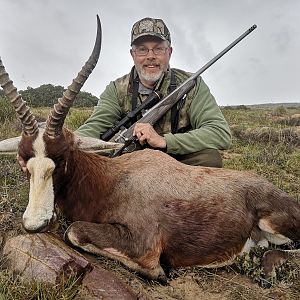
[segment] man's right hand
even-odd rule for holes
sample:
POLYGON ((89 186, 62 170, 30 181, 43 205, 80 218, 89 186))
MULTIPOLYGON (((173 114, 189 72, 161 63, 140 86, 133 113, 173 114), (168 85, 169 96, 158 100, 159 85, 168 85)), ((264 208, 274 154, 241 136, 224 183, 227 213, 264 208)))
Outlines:
POLYGON ((141 145, 143 145, 147 143, 154 148, 160 148, 162 149, 167 147, 165 137, 161 136, 154 130, 153 126, 148 123, 139 123, 137 122, 134 127, 133 136, 136 136, 139 141, 141 145))
POLYGON ((22 157, 17 154, 17 155, 16 157, 19 164, 23 172, 26 173, 27 171, 26 163, 22 157))

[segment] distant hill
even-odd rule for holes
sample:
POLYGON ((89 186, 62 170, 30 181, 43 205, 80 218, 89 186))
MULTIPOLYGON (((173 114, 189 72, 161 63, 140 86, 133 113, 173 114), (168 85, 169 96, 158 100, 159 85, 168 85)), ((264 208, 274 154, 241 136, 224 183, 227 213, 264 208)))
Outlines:
POLYGON ((289 103, 268 103, 262 104, 246 105, 252 108, 271 108, 271 109, 276 107, 281 106, 288 108, 300 108, 300 102, 293 102, 289 103))
POLYGON ((242 105, 237 105, 223 106, 223 108, 241 109, 245 108, 243 109, 273 109, 277 107, 282 106, 286 108, 299 108, 300 110, 300 102, 292 102, 290 103, 266 103, 260 104, 242 105))

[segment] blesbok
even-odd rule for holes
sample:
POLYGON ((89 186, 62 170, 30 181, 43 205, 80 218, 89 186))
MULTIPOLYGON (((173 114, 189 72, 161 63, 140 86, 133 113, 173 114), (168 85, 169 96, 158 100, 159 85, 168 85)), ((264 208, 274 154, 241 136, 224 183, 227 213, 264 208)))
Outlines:
POLYGON ((55 106, 47 120, 45 128, 39 127, 29 108, 18 93, 0 61, 0 83, 6 94, 13 104, 23 125, 23 132, 21 138, 14 138, 0 142, 0 152, 17 152, 27 163, 27 171, 30 184, 29 201, 23 216, 23 226, 29 232, 39 232, 47 230, 55 218, 55 202, 71 223, 65 234, 65 239, 73 245, 86 251, 119 260, 130 268, 139 272, 152 279, 165 279, 165 274, 160 263, 173 267, 198 265, 208 267, 223 266, 233 262, 235 258, 257 244, 264 245, 270 243, 281 244, 291 241, 300 241, 300 204, 294 199, 263 178, 249 172, 184 165, 162 152, 148 149, 112 158, 99 155, 86 150, 118 147, 117 144, 78 137, 63 127, 65 118, 78 92, 96 64, 100 53, 101 37, 100 22, 98 18, 98 28, 96 41, 92 55, 55 106))

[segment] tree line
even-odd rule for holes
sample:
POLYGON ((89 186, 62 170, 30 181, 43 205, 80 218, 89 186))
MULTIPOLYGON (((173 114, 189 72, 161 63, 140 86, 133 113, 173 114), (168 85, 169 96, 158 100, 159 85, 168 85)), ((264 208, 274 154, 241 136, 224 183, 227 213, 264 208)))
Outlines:
MULTIPOLYGON (((29 87, 25 90, 20 90, 19 92, 30 107, 52 107, 56 103, 58 98, 62 97, 63 92, 66 90, 63 86, 55 86, 51 84, 44 84, 39 87, 35 88, 29 87)), ((96 105, 98 101, 97 97, 88 92, 80 91, 76 98, 74 102, 74 107, 92 107, 96 105)), ((0 90, 0 100, 4 100, 6 97, 3 90, 0 90)))

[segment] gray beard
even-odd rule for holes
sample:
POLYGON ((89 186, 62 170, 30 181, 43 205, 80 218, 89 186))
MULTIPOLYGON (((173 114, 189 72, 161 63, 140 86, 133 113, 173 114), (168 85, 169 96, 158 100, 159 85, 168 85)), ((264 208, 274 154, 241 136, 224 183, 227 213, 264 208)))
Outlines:
POLYGON ((145 81, 149 82, 153 84, 159 80, 163 73, 164 72, 160 70, 157 74, 146 74, 143 70, 136 68, 138 74, 141 80, 142 78, 145 81))

